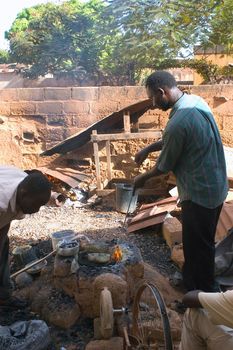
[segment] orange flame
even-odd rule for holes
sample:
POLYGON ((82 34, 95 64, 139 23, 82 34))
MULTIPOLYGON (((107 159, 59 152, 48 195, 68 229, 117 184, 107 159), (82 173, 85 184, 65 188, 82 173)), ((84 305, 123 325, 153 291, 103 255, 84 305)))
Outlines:
POLYGON ((113 251, 112 259, 117 262, 121 261, 123 256, 122 250, 120 248, 118 244, 115 248, 114 253, 113 251))

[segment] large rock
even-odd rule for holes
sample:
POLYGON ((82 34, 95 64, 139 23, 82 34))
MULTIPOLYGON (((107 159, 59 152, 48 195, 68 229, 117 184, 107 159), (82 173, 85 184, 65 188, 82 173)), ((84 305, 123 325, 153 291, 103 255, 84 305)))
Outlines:
POLYGON ((114 308, 121 308, 121 307, 126 305, 127 303, 127 285, 126 281, 121 278, 120 276, 110 273, 106 273, 96 277, 95 281, 94 282, 94 299, 93 310, 95 315, 99 317, 99 310, 100 312, 99 306, 100 294, 102 290, 106 287, 108 288, 112 295, 113 305, 114 308))
POLYGON ((69 302, 71 303, 65 304, 66 303, 59 305, 61 306, 50 304, 48 308, 43 307, 43 315, 46 320, 50 323, 56 326, 66 329, 68 329, 74 325, 79 318, 81 314, 79 306, 74 302, 69 302))
POLYGON ((184 262, 183 243, 182 245, 182 243, 178 245, 175 245, 172 250, 171 257, 171 258, 177 266, 181 269, 182 269, 184 262))
POLYGON ((76 275, 73 274, 63 278, 58 278, 58 277, 54 279, 54 286, 58 289, 62 290, 68 295, 71 297, 74 297, 77 292, 78 294, 78 284, 76 275))
POLYGON ((78 290, 74 297, 75 297, 76 303, 79 305, 82 312, 83 317, 94 318, 96 317, 93 310, 94 300, 94 291, 93 286, 95 278, 96 277, 88 276, 79 276, 78 281, 77 279, 78 290))
POLYGON ((163 236, 166 241, 167 245, 172 249, 173 246, 182 242, 182 226, 180 222, 177 218, 173 217, 170 217, 166 218, 163 224, 162 229, 163 236))
POLYGON ((165 302, 166 306, 168 306, 176 300, 181 300, 183 297, 183 293, 173 288, 170 284, 168 278, 166 278, 162 275, 154 268, 148 264, 145 264, 144 282, 148 282, 153 284, 158 287, 159 290, 165 302))
POLYGON ((124 345, 123 338, 119 337, 114 337, 108 340, 95 340, 88 343, 85 349, 86 350, 122 350, 124 349, 124 345))
POLYGON ((61 257, 58 255, 56 255, 54 263, 54 276, 59 277, 65 277, 71 273, 71 265, 73 258, 69 257, 63 258, 65 257, 61 257))
POLYGON ((19 288, 23 288, 30 285, 33 281, 33 277, 29 274, 27 272, 24 272, 20 273, 17 277, 16 275, 15 281, 17 285, 19 288))

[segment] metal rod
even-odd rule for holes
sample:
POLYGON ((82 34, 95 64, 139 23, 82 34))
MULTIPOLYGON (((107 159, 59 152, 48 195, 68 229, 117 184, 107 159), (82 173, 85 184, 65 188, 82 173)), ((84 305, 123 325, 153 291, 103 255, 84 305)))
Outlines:
POLYGON ((9 276, 12 278, 15 277, 19 274, 25 271, 34 266, 43 261, 47 258, 51 256, 55 253, 56 253, 57 249, 54 250, 44 257, 38 260, 27 266, 16 272, 9 276))

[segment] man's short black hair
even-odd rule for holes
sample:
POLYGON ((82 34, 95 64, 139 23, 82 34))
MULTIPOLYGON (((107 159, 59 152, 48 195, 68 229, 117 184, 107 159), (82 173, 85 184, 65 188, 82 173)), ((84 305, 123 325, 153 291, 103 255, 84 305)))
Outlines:
POLYGON ((147 78, 145 86, 153 91, 155 91, 159 88, 166 88, 164 87, 172 88, 177 86, 177 83, 173 75, 166 71, 157 71, 153 73, 147 78))
POLYGON ((41 172, 37 170, 29 171, 29 175, 25 177, 23 181, 20 183, 20 187, 24 189, 27 193, 31 195, 50 194, 51 190, 51 184, 47 177, 41 172))

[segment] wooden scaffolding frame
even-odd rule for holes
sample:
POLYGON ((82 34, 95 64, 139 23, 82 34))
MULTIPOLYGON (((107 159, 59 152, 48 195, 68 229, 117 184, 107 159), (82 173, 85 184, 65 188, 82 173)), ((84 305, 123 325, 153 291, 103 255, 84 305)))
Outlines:
POLYGON ((123 115, 124 128, 124 132, 120 133, 110 134, 97 134, 97 131, 95 130, 92 131, 91 140, 93 143, 94 156, 96 172, 97 186, 97 190, 103 190, 103 185, 101 181, 100 165, 99 152, 99 147, 98 143, 104 141, 105 141, 106 156, 107 162, 107 178, 108 182, 112 180, 111 157, 110 147, 111 141, 124 140, 147 139, 151 138, 152 139, 160 139, 162 136, 162 130, 158 131, 154 130, 146 130, 140 131, 138 122, 134 124, 134 130, 137 132, 131 132, 130 116, 129 112, 126 111, 123 115))

